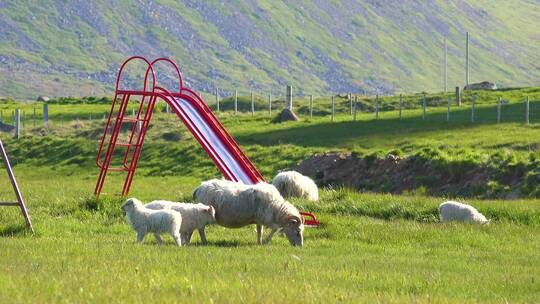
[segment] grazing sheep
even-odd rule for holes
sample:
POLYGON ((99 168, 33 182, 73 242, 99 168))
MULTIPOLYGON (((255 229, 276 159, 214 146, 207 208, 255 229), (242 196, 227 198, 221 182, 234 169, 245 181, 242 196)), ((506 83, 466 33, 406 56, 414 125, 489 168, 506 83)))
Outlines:
POLYGON ((303 220, 298 210, 291 204, 283 199, 275 187, 266 183, 261 183, 254 185, 246 185, 229 181, 215 180, 210 180, 201 184, 194 192, 194 198, 197 202, 213 206, 216 211, 216 221, 219 225, 230 228, 237 228, 256 223, 257 227, 258 244, 264 244, 270 242, 274 234, 281 230, 287 237, 290 243, 294 246, 303 246, 303 220), (272 230, 265 240, 262 239, 264 225, 272 230))
POLYGON ((276 187, 283 197, 287 198, 291 197, 295 197, 302 198, 312 201, 317 201, 319 198, 318 190, 317 186, 314 181, 310 178, 299 173, 295 171, 286 171, 278 174, 273 178, 272 184, 276 187))
POLYGON ((137 232, 137 242, 142 243, 144 238, 147 233, 153 233, 158 243, 162 245, 163 241, 160 234, 163 233, 167 233, 171 235, 178 246, 182 246, 181 236, 179 231, 182 224, 182 217, 180 213, 169 209, 159 210, 152 210, 144 207, 138 199, 134 198, 130 198, 122 205, 122 209, 126 212, 127 220, 130 225, 137 232))
POLYGON ((440 218, 441 222, 453 221, 474 222, 485 224, 488 224, 490 221, 476 209, 469 205, 453 201, 446 201, 439 206, 440 218))
POLYGON ((157 200, 145 205, 146 208, 155 210, 166 209, 171 209, 180 213, 182 217, 182 221, 180 231, 183 245, 189 244, 193 233, 196 228, 199 232, 202 244, 206 244, 207 242, 204 230, 206 225, 213 223, 215 223, 215 211, 213 207, 202 204, 179 203, 162 200, 157 200))

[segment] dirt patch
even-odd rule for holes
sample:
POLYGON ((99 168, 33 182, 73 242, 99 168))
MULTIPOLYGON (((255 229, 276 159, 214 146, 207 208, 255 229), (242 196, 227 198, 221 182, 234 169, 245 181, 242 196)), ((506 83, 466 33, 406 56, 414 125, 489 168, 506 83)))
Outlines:
POLYGON ((315 155, 303 161, 292 169, 310 177, 320 186, 340 186, 369 191, 396 193, 422 188, 430 194, 445 195, 486 195, 486 186, 490 178, 489 168, 482 166, 466 166, 458 164, 443 166, 435 161, 426 160, 415 156, 403 158, 389 154, 386 158, 362 157, 354 153, 325 153, 315 155))

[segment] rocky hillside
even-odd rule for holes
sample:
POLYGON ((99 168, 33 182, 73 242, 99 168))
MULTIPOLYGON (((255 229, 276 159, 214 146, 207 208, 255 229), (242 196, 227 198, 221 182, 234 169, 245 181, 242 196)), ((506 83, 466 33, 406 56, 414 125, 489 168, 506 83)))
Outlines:
POLYGON ((537 84, 540 77, 540 0, 490 1, 455 0, 405 1, 396 0, 380 1, 369 0, 359 1, 273 1, 267 0, 195 1, 191 0, 123 1, 114 0, 74 1, 47 0, 39 1, 8 1, 0 1, 0 96, 33 98, 37 95, 100 95, 110 91, 119 65, 125 57, 135 54, 151 57, 170 56, 179 62, 191 86, 209 93, 216 85, 229 91, 235 88, 245 91, 251 89, 281 92, 284 84, 294 84, 298 93, 353 92, 433 91, 442 89, 443 40, 448 37, 449 61, 449 86, 462 85, 464 81, 464 38, 466 30, 471 32, 471 81, 491 80, 503 86, 520 86, 537 84))

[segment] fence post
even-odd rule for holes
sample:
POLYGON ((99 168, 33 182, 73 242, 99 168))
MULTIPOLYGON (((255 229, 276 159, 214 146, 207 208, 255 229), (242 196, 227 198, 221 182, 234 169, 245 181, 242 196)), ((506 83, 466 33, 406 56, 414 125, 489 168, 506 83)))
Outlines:
POLYGON ((215 91, 216 107, 216 111, 219 112, 220 110, 219 98, 219 94, 218 87, 216 87, 215 91))
POLYGON ((18 139, 20 138, 20 109, 16 109, 15 112, 15 138, 18 139))
POLYGON ((422 115, 422 119, 425 120, 426 110, 426 96, 424 93, 422 100, 422 108, 423 110, 422 115))
POLYGON ((235 89, 235 93, 234 106, 234 113, 237 114, 238 108, 238 91, 239 90, 235 89))
POLYGON ((46 126, 48 121, 48 104, 43 104, 43 120, 44 126, 46 126))
POLYGON ((170 112, 170 108, 168 103, 166 103, 166 107, 165 111, 166 109, 166 114, 169 114, 170 112))
POLYGON ((374 118, 378 119, 379 117, 379 96, 380 95, 376 94, 376 107, 375 112, 376 110, 375 115, 376 117, 374 118))
POLYGON ((461 96, 460 87, 458 86, 456 86, 455 91, 455 100, 456 106, 458 106, 459 107, 461 103, 461 96))
POLYGON ((501 97, 498 97, 497 106, 497 123, 500 123, 501 119, 501 97))
POLYGON ((527 95, 525 103, 526 105, 525 114, 526 118, 525 116, 525 121, 526 125, 529 125, 529 111, 530 107, 529 98, 527 95))
POLYGON ((89 121, 92 121, 92 115, 90 112, 89 117, 89 121))
POLYGON ((286 88, 286 105, 288 108, 288 109, 292 111, 293 109, 292 91, 292 87, 291 85, 287 85, 286 88))
POLYGON ((401 94, 400 93, 399 109, 399 118, 401 121, 402 117, 403 103, 403 95, 401 94))
POLYGON ((450 94, 447 98, 447 119, 448 123, 450 121, 450 117, 451 103, 451 99, 450 94))
POLYGON ((135 114, 135 109, 132 109, 132 117, 133 117, 137 116, 135 114))
POLYGON ((348 98, 349 98, 350 106, 350 113, 352 117, 353 114, 353 102, 352 98, 351 93, 349 93, 348 98))
POLYGON ((253 89, 251 92, 251 111, 253 117, 254 115, 254 98, 253 89))
POLYGON ((353 118, 355 122, 357 119, 358 103, 358 96, 355 96, 354 109, 354 115, 353 113, 354 118, 353 118))
POLYGON ((268 96, 269 108, 269 115, 273 114, 272 113, 272 99, 271 101, 272 97, 270 92, 268 96))
POLYGON ((106 120, 106 114, 103 114, 103 118, 101 119, 106 120))
POLYGON ((334 122, 334 109, 335 111, 334 102, 334 96, 332 96, 331 99, 331 121, 334 122))
POLYGON ((310 106, 309 104, 310 111, 309 109, 310 113, 310 119, 312 119, 313 109, 313 95, 310 95, 310 106))
POLYGON ((472 96, 472 100, 471 117, 471 122, 474 123, 475 121, 475 107, 476 95, 474 95, 472 96))

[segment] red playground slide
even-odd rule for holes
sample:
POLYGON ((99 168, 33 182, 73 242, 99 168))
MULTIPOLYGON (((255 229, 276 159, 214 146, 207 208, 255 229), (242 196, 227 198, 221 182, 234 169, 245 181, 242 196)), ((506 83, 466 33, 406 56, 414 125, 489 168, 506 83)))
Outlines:
MULTIPOLYGON (((188 88, 184 88, 180 71, 176 63, 167 58, 160 58, 151 62, 142 57, 134 56, 125 61, 118 74, 116 85, 116 93, 101 142, 96 161, 97 166, 101 169, 95 189, 96 196, 101 193, 108 171, 126 171, 126 176, 121 195, 128 195, 137 165, 146 132, 153 114, 155 104, 158 98, 168 103, 176 114, 184 123, 214 162, 226 179, 241 182, 245 184, 255 184, 266 180, 251 162, 198 94, 188 88), (133 90, 123 89, 121 85, 122 73, 127 64, 134 61, 143 61, 147 66, 144 82, 142 89, 133 90), (157 84, 154 66, 158 62, 170 64, 173 68, 179 81, 179 88, 177 92, 171 92, 157 84), (133 122, 128 140, 118 141, 123 122, 133 122), (137 105, 138 110, 133 117, 127 117, 126 110, 130 100, 137 105), (122 162, 115 166, 110 166, 113 162, 113 156, 119 154, 123 156, 122 162), (119 153, 114 154, 117 147, 126 150, 119 153)), ((319 224, 314 215, 310 213, 302 212, 307 226, 318 226, 319 224)))

